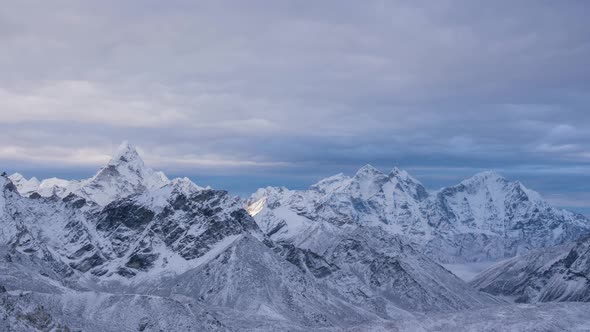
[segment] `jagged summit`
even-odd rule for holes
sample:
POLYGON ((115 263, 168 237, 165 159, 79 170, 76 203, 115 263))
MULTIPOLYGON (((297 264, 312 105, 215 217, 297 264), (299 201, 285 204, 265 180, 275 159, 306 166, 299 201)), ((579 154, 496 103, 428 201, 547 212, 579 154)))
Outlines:
POLYGON ((151 176, 158 182, 167 183, 169 180, 162 172, 155 172, 146 166, 143 160, 135 147, 125 140, 116 150, 107 164, 99 170, 97 174, 93 177, 94 179, 103 177, 116 176, 123 177, 131 181, 135 178, 148 178, 151 176))
POLYGON ((17 188, 20 193, 24 195, 29 195, 34 192, 38 190, 41 184, 37 178, 33 177, 30 179, 26 179, 22 174, 18 173, 14 173, 8 177, 17 188))
POLYGON ((526 187, 519 181, 512 181, 495 171, 484 171, 464 180, 458 185, 443 189, 448 192, 451 189, 457 190, 462 187, 466 188, 470 191, 475 192, 479 191, 484 192, 493 200, 497 201, 501 204, 503 204, 503 197, 507 194, 515 197, 521 200, 529 200, 534 201, 544 206, 548 205, 539 193, 526 187))
POLYGON ((325 178, 319 181, 310 187, 310 189, 316 190, 319 192, 326 193, 333 192, 341 188, 350 182, 351 178, 347 176, 342 173, 338 173, 338 174, 325 178))
POLYGON ((401 179, 408 180, 410 180, 417 183, 421 183, 417 179, 410 175, 406 170, 398 168, 399 167, 394 167, 389 174, 390 177, 397 177, 401 179))
POLYGON ((418 186, 423 187, 422 183, 417 179, 407 172, 406 170, 398 168, 399 167, 394 167, 391 171, 388 176, 391 178, 396 178, 401 181, 405 183, 415 185, 413 186, 418 186))
POLYGON ((477 173, 471 177, 462 181, 462 183, 477 182, 490 182, 495 181, 508 182, 509 180, 502 175, 496 171, 492 170, 487 170, 489 171, 484 171, 477 173))
MULTIPOLYGON (((395 167, 387 174, 375 167, 370 164, 366 164, 359 169, 355 174, 353 178, 361 179, 362 178, 378 178, 386 176, 392 178, 394 177, 406 181, 411 181, 420 184, 418 180, 409 174, 406 170, 395 167)), ((321 182, 334 177, 345 177, 341 173, 334 176, 320 181, 321 182)))
POLYGON ((24 179, 25 179, 23 175, 17 172, 15 173, 11 174, 13 175, 8 176, 14 183, 14 181, 18 181, 24 179))
POLYGON ((97 174, 91 178, 82 182, 80 188, 74 192, 84 197, 89 198, 100 205, 105 205, 114 200, 123 197, 142 192, 148 189, 157 189, 171 182, 163 173, 154 171, 150 168, 146 167, 136 148, 125 140, 114 153, 108 164, 99 170, 97 174))
POLYGON ((136 148, 127 141, 123 141, 121 145, 117 149, 112 156, 107 165, 118 165, 122 163, 131 163, 136 164, 140 166, 144 166, 144 161, 140 156, 136 148))
POLYGON ((487 170, 475 174, 473 177, 482 178, 491 178, 493 179, 500 178, 504 179, 505 177, 498 172, 494 170, 487 170))
MULTIPOLYGON (((72 193, 96 204, 104 206, 117 199, 148 190, 157 189, 171 183, 164 173, 153 170, 146 165, 135 147, 125 140, 115 151, 107 164, 99 169, 95 175, 88 179, 76 181, 72 181, 55 178, 46 179, 40 182, 36 178, 26 179, 18 173, 13 174, 11 178, 21 195, 26 196, 36 193, 44 197, 58 196, 63 198, 72 193)), ((189 191, 202 189, 187 178, 183 178, 174 182, 174 186, 180 186, 189 191)))
POLYGON ((376 190, 379 191, 384 184, 392 181, 397 183, 394 184, 402 183, 404 187, 409 186, 419 186, 423 189, 422 183, 412 176, 405 170, 395 167, 387 174, 369 164, 367 164, 359 169, 352 178, 342 173, 339 173, 325 178, 310 186, 310 190, 315 190, 324 193, 332 193, 344 190, 352 186, 351 190, 359 189, 361 187, 372 186, 376 185, 377 186, 376 190))
POLYGON ((26 179, 23 175, 17 172, 7 177, 10 178, 12 182, 28 181, 39 182, 37 178, 35 177, 29 178, 31 179, 26 179))
POLYGON ((380 170, 369 164, 367 164, 363 166, 356 172, 355 177, 376 176, 380 175, 384 175, 384 173, 380 171, 380 170))

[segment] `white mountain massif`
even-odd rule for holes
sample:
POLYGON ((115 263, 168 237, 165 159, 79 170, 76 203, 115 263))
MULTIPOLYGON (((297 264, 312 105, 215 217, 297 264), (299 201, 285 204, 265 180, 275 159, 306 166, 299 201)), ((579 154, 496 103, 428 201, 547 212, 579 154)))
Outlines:
POLYGON ((250 197, 248 208, 265 234, 275 241, 292 243, 296 246, 308 247, 308 235, 322 228, 336 227, 353 229, 357 227, 379 227, 388 233, 401 235, 420 246, 425 254, 438 262, 451 263, 486 261, 496 261, 525 253, 532 249, 554 245, 575 240, 582 235, 590 232, 590 222, 584 216, 552 207, 537 193, 525 187, 519 182, 512 182, 493 172, 481 173, 454 186, 430 192, 417 180, 405 171, 395 168, 388 175, 367 164, 352 177, 339 174, 320 181, 306 190, 291 190, 284 188, 269 187, 260 189, 250 197))
MULTIPOLYGON (((488 317, 490 327, 505 324, 490 313, 509 311, 514 305, 472 287, 438 264, 443 261, 473 261, 511 256, 528 250, 577 238, 588 230, 588 220, 569 212, 552 208, 534 192, 491 173, 482 174, 457 186, 431 193, 407 173, 397 169, 386 175, 371 167, 363 167, 353 178, 340 175, 323 180, 306 191, 292 191, 282 188, 263 188, 251 197, 246 210, 245 201, 220 190, 199 187, 187 178, 171 179, 146 167, 134 147, 124 142, 106 166, 90 179, 78 181, 25 179, 17 174, 0 178, 0 331, 254 331, 365 330, 438 331, 449 325, 446 317, 451 313, 468 324, 479 324, 472 317, 488 317), (482 242, 480 247, 467 250, 474 242, 482 242), (434 255, 435 244, 441 246, 440 254, 434 255)), ((544 328, 562 308, 535 304, 520 309, 524 318, 511 323, 544 328), (545 320, 529 312, 538 306, 545 320)), ((570 329, 585 325, 577 313, 587 310, 586 304, 569 303, 570 329)))

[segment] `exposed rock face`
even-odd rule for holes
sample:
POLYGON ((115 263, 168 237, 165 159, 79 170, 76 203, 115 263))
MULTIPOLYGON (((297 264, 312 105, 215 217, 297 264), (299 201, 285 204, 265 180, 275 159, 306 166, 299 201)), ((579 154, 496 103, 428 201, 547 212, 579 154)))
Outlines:
POLYGON ((514 297, 517 302, 579 301, 590 302, 590 237, 586 237, 576 242, 554 247, 540 249, 523 256, 513 258, 491 267, 474 278, 471 284, 475 287, 489 293, 514 297))
POLYGON ((590 232, 590 221, 581 215, 552 207, 535 192, 528 189, 518 182, 511 182, 492 172, 481 173, 457 185, 429 193, 421 183, 402 170, 395 169, 387 175, 368 165, 359 170, 352 178, 341 174, 322 180, 307 190, 299 191, 270 187, 258 190, 248 201, 249 209, 262 230, 273 240, 290 242, 297 246, 298 241, 321 225, 328 227, 379 227, 392 234, 403 235, 420 245, 427 255, 441 262, 493 261, 521 254, 533 249, 572 241, 590 232))

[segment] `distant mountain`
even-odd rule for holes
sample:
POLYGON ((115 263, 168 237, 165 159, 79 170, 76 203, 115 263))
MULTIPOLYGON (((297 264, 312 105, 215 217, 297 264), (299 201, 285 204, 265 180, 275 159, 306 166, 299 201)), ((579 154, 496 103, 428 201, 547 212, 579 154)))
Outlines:
MULTIPOLYGON (((351 222, 320 222, 311 227, 292 210, 285 210, 291 232, 301 225, 297 242, 288 242, 274 236, 283 232, 279 226, 274 234, 263 222, 257 223, 244 208, 244 201, 223 191, 202 188, 185 178, 169 179, 163 174, 147 168, 134 148, 125 142, 105 167, 90 179, 79 181, 25 179, 17 175, 0 179, 0 312, 12 326, 31 326, 40 330, 66 328, 88 331, 150 330, 182 330, 191 327, 201 330, 305 330, 323 328, 341 329, 371 322, 412 317, 412 312, 445 311, 484 307, 502 302, 489 295, 475 290, 423 254, 401 236, 372 225, 355 225, 351 222)), ((357 189, 350 187, 348 194, 364 199, 370 198, 376 187, 365 181, 357 189)), ((412 190, 411 178, 400 171, 405 180, 399 184, 412 199, 429 196, 424 190, 412 190)), ((270 200, 259 204, 261 217, 268 213, 270 200)), ((334 190, 338 183, 321 183, 322 191, 334 190)), ((366 169, 367 177, 371 177, 372 169, 366 169)))
POLYGON ((514 297, 517 302, 581 301, 590 303, 590 237, 585 237, 575 242, 553 247, 539 249, 525 255, 506 260, 491 267, 474 278, 470 283, 475 287, 491 294, 514 297))
POLYGON ((275 241, 291 243, 297 247, 305 244, 305 239, 319 227, 337 227, 352 230, 360 226, 378 227, 391 234, 401 235, 418 244, 427 255, 441 262, 460 262, 495 261, 524 253, 532 249, 555 245, 574 240, 590 232, 590 221, 584 216, 550 206, 539 194, 525 187, 518 181, 512 182, 493 172, 481 173, 454 186, 430 192, 417 180, 404 171, 396 168, 386 174, 367 164, 352 177, 339 174, 322 180, 307 190, 290 190, 285 188, 269 187, 260 189, 248 199, 248 209, 264 233, 275 241))
POLYGON ((63 198, 72 193, 78 196, 103 206, 117 199, 149 189, 156 189, 171 182, 162 172, 156 172, 146 166, 134 147, 125 141, 116 151, 107 165, 100 169, 96 175, 89 179, 78 181, 71 181, 53 178, 39 182, 35 177, 29 180, 23 178, 21 174, 15 173, 9 177, 22 195, 27 196, 36 193, 43 197, 50 197, 54 195, 63 198))

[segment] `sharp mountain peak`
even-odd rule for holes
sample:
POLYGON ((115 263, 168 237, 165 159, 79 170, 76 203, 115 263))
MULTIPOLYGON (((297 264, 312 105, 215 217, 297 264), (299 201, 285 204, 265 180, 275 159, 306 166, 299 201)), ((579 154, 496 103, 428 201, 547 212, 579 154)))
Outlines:
POLYGON ((144 162, 138 152, 137 148, 131 144, 127 141, 123 141, 121 144, 113 154, 107 165, 118 165, 122 163, 130 163, 132 162, 137 163, 143 166, 144 162))

